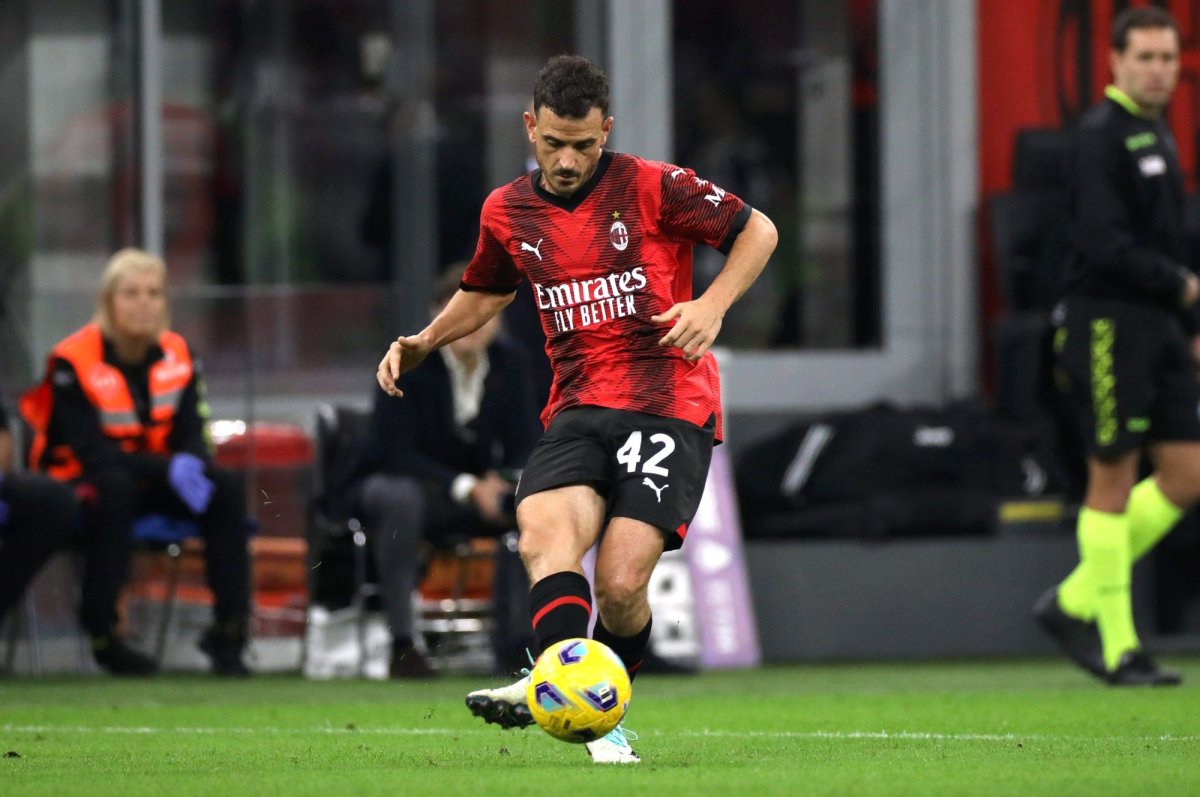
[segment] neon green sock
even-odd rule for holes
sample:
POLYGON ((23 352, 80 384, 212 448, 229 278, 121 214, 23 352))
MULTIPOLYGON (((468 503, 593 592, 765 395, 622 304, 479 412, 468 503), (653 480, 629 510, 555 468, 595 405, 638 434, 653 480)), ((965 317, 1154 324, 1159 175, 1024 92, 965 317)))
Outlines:
POLYGON ((1096 607, 1094 591, 1089 568, 1081 550, 1080 561, 1074 569, 1058 587, 1058 605, 1066 615, 1091 623, 1096 620, 1096 607))
POLYGON ((1114 514, 1083 508, 1079 513, 1078 535, 1082 558, 1094 587, 1096 617, 1101 636, 1106 667, 1110 670, 1115 669, 1122 653, 1140 647, 1133 620, 1130 586, 1132 565, 1129 544, 1129 514, 1114 514))
POLYGON ((1148 477, 1136 485, 1131 492, 1126 512, 1130 520, 1129 528, 1131 561, 1135 563, 1158 543, 1179 521, 1185 511, 1169 500, 1161 490, 1153 477, 1148 477))
MULTIPOLYGON (((1129 521, 1129 547, 1131 563, 1135 563, 1158 543, 1178 522, 1184 512, 1170 501, 1161 491, 1153 477, 1148 477, 1136 485, 1131 492, 1126 511, 1129 521)), ((1097 613, 1094 597, 1095 593, 1090 573, 1081 551, 1081 562, 1060 585, 1058 594, 1060 607, 1067 614, 1085 621, 1095 621, 1097 613)))

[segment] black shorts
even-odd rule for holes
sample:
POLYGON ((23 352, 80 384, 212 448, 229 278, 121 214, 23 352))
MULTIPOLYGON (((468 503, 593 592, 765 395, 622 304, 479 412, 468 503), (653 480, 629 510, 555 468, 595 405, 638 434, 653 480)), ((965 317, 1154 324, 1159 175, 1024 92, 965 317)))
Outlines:
POLYGON ((1164 310, 1116 300, 1071 296, 1054 311, 1055 384, 1076 416, 1089 456, 1112 457, 1137 449, 1145 442, 1200 441, 1200 388, 1190 341, 1177 317, 1164 310))
POLYGON ((654 525, 664 532, 665 550, 678 549, 699 504, 704 489, 714 442, 715 417, 702 427, 681 420, 642 413, 587 406, 568 409, 555 416, 524 468, 517 492, 517 504, 534 493, 574 484, 591 484, 607 501, 607 518, 628 517, 654 525))

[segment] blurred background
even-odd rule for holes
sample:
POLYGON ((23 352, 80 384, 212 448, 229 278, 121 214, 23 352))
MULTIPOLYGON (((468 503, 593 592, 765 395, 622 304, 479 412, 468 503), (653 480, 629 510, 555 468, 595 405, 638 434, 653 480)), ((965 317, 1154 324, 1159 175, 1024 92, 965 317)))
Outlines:
MULTIPOLYGON (((871 497, 850 496, 851 515, 823 515, 820 496, 772 502, 743 485, 740 524, 763 656, 770 659, 1048 652, 1027 617, 1028 603, 1072 565, 1071 473, 1036 394, 1036 345, 1063 239, 1059 132, 1099 96, 1106 82, 1108 25, 1126 0, 451 0, 0 0, 0 378, 6 405, 35 380, 48 347, 89 318, 98 272, 113 250, 135 244, 165 255, 172 284, 174 323, 204 359, 213 413, 238 434, 267 423, 263 457, 245 457, 265 535, 303 537, 313 452, 295 439, 311 438, 318 404, 367 406, 385 342, 424 323, 430 286, 441 266, 473 252, 480 205, 490 190, 529 169, 522 116, 536 71, 551 54, 576 51, 600 63, 612 78, 613 149, 687 165, 767 213, 780 230, 780 244, 765 275, 729 314, 720 341, 733 469, 755 482, 763 444, 801 445, 813 426, 885 402, 918 426, 989 432, 963 461, 1009 456, 1012 471, 959 487, 987 517, 945 523, 945 511, 887 505, 877 511, 916 518, 897 528, 861 514, 871 497), (793 622, 762 623, 782 606, 793 622), (995 453, 995 439, 1017 441, 1017 450, 995 453)), ((1184 74, 1170 113, 1190 191, 1196 190, 1200 136, 1200 10, 1194 2, 1164 2, 1183 26, 1184 74)), ((1192 645, 1192 536, 1144 583, 1148 627, 1192 645)), ((716 252, 697 252, 697 292, 723 264, 716 252)), ((515 332, 537 323, 516 306, 507 321, 515 332)))

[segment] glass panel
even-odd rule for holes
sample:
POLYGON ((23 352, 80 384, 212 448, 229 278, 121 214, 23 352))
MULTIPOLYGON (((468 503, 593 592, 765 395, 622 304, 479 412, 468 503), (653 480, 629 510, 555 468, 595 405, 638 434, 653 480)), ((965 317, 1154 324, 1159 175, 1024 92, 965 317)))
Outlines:
POLYGON ((362 220, 374 173, 386 155, 385 100, 381 90, 387 43, 378 37, 387 29, 382 0, 305 1, 270 0, 266 2, 189 0, 164 4, 163 84, 167 255, 177 282, 262 283, 362 282, 380 278, 379 260, 362 238, 362 220))
POLYGON ((514 5, 497 0, 388 4, 381 0, 226 0, 177 0, 164 4, 164 81, 168 259, 179 282, 283 283, 407 281, 406 262, 393 263, 394 233, 432 202, 431 266, 472 253, 479 211, 496 161, 511 160, 505 180, 525 167, 519 117, 535 71, 547 55, 571 48, 572 14, 549 0, 514 5), (508 134, 489 135, 493 110, 507 119, 508 134), (392 180, 397 162, 403 179, 399 187, 392 180), (430 158, 428 172, 421 172, 421 158, 430 158))
MULTIPOLYGON (((845 348, 879 345, 878 190, 876 0, 772 0, 751 4, 714 0, 676 0, 674 7, 676 161, 736 193, 771 217, 780 231, 780 243, 768 272, 726 316, 721 342, 739 348, 768 347, 845 348)), ((697 250, 696 290, 705 288, 724 262, 717 253, 697 250)))
MULTIPOLYGON (((69 2, 31 2, 2 4, 6 14, 24 14, 27 34, 27 96, 13 106, 29 134, 21 156, 31 185, 28 248, 24 255, 30 290, 36 295, 94 284, 100 266, 114 250, 137 239, 137 141, 133 97, 134 31, 132 4, 87 0, 69 2)), ((64 331, 62 314, 52 307, 43 310, 23 306, 30 334, 16 350, 31 352, 30 362, 23 363, 21 378, 28 378, 48 345, 64 331)), ((89 304, 76 319, 83 321, 91 314, 89 304)))
POLYGON ((0 107, 5 108, 5 123, 0 126, 0 346, 6 355, 0 359, 0 393, 6 398, 22 387, 30 369, 27 335, 30 322, 28 306, 30 262, 33 254, 33 202, 30 154, 29 31, 29 1, 0 3, 0 51, 7 55, 0 62, 0 107))
MULTIPOLYGON (((208 361, 215 396, 253 384, 257 392, 286 400, 309 389, 367 390, 381 340, 425 320, 428 286, 442 262, 468 257, 474 246, 479 208, 489 189, 525 170, 527 149, 520 117, 536 70, 551 53, 572 49, 573 10, 546 0, 513 6, 501 0, 469 0, 448 4, 419 0, 398 4, 377 0, 174 0, 162 3, 162 61, 165 247, 177 322, 208 361), (414 246, 416 234, 429 236, 427 251, 414 246), (351 387, 342 377, 350 373, 366 375, 351 387)), ((30 167, 36 175, 35 293, 31 375, 49 346, 87 319, 100 267, 116 248, 137 241, 137 192, 132 80, 137 3, 99 0, 22 4, 30 35, 30 167)))
POLYGON ((385 322, 387 293, 371 285, 307 288, 278 287, 196 288, 176 293, 172 301, 172 325, 203 358, 210 396, 217 414, 247 419, 283 420, 292 417, 290 400, 304 405, 295 415, 306 418, 324 395, 348 393, 370 397, 375 368, 391 335, 385 322), (280 409, 263 404, 264 400, 280 399, 280 409))
POLYGON ((385 340, 426 320, 429 288, 442 263, 468 258, 475 248, 479 210, 489 190, 525 170, 528 147, 520 118, 536 72, 548 55, 572 49, 573 11, 549 0, 514 5, 500 0, 386 2, 382 0, 174 0, 163 7, 166 256, 177 299, 196 300, 215 320, 196 315, 198 349, 207 354, 214 396, 253 383, 257 392, 282 399, 325 388, 367 392, 385 340), (211 286, 256 286, 247 292, 210 291, 211 286))

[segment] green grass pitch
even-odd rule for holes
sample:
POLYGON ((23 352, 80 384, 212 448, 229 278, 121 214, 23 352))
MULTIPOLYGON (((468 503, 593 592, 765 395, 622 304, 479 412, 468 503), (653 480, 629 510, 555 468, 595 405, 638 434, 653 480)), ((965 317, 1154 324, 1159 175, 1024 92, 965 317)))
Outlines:
POLYGON ((306 682, 295 676, 262 676, 238 682, 183 676, 141 681, 108 679, 0 679, 0 795, 156 795, 288 795, 457 795, 624 794, 663 797, 790 795, 1200 795, 1200 658, 1168 658, 1185 673, 1185 686, 1172 689, 1113 690, 1097 684, 1059 660, 793 666, 686 676, 644 676, 637 680, 627 726, 639 732, 640 766, 592 766, 583 748, 555 741, 536 729, 505 732, 471 717, 461 703, 465 692, 492 679, 455 677, 428 683, 306 682))

